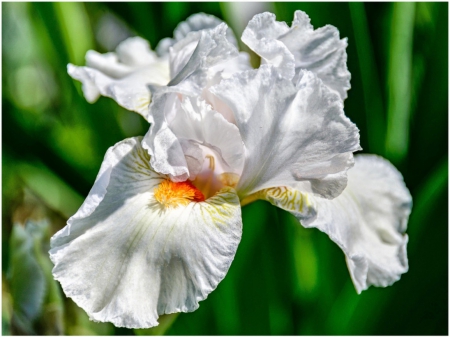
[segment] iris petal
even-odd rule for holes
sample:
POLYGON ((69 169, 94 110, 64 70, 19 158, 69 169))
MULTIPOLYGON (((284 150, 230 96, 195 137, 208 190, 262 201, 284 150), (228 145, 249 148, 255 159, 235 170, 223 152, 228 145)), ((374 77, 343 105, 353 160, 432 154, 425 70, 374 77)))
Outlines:
MULTIPOLYGON (((306 217, 299 211, 301 203, 296 207, 277 198, 265 198, 272 203, 292 213, 306 228, 317 228, 327 234, 345 253, 347 263, 353 282, 358 293, 366 289, 371 285, 385 287, 400 279, 400 275, 408 271, 408 263, 406 251, 408 236, 404 234, 412 204, 411 196, 403 181, 401 174, 386 159, 373 155, 357 155, 355 159, 355 166, 348 171, 348 185, 341 195, 332 200, 311 196, 309 201, 313 204, 317 214, 313 217, 306 217)), ((292 195, 299 191, 291 191, 292 195)))
POLYGON ((50 255, 54 264, 53 275, 60 282, 65 293, 87 312, 91 319, 130 328, 146 328, 158 325, 158 315, 176 312, 189 312, 198 308, 198 302, 206 298, 227 273, 241 238, 242 227, 239 200, 234 189, 226 188, 204 202, 192 202, 174 207, 166 208, 155 199, 153 190, 168 178, 153 171, 149 164, 149 156, 140 144, 140 139, 131 138, 117 144, 106 154, 105 163, 93 189, 101 191, 90 209, 83 208, 70 220, 70 224, 53 237, 50 255))
POLYGON ((273 187, 285 186, 329 198, 338 196, 346 186, 346 172, 353 164, 353 152, 359 150, 359 130, 344 114, 341 100, 338 95, 323 84, 311 71, 301 71, 297 85, 280 76, 275 66, 263 65, 259 69, 236 74, 210 89, 210 91, 224 101, 233 111, 245 148, 245 163, 242 175, 237 188, 240 197, 244 198, 260 190, 273 187))
POLYGON ((263 58, 263 63, 268 63, 276 66, 284 77, 296 81, 301 69, 305 69, 314 72, 330 89, 337 91, 343 100, 347 97, 347 91, 350 87, 350 73, 347 68, 347 56, 346 51, 347 39, 340 39, 338 29, 330 25, 319 28, 315 30, 310 23, 310 19, 307 14, 296 10, 292 26, 288 27, 285 23, 276 21, 274 13, 264 13, 256 15, 249 23, 242 36, 242 41, 263 58))
MULTIPOLYGON (((192 15, 182 22, 178 24, 174 31, 174 38, 166 38, 160 41, 156 48, 157 53, 162 56, 168 54, 170 49, 173 45, 179 41, 184 39, 190 34, 204 30, 214 28, 221 24, 223 21, 212 15, 207 14, 203 13, 198 13, 192 15)), ((238 45, 234 34, 230 27, 228 28, 226 34, 228 41, 237 47, 238 45)))
POLYGON ((87 100, 92 103, 96 101, 100 95, 112 98, 120 105, 129 110, 137 112, 148 119, 148 108, 151 98, 151 93, 147 85, 166 85, 169 81, 169 65, 167 60, 159 59, 153 51, 151 51, 147 41, 138 37, 134 37, 123 41, 117 48, 115 53, 100 54, 94 51, 88 51, 86 55, 87 66, 80 67, 69 64, 68 71, 69 75, 83 83, 83 91, 87 100))

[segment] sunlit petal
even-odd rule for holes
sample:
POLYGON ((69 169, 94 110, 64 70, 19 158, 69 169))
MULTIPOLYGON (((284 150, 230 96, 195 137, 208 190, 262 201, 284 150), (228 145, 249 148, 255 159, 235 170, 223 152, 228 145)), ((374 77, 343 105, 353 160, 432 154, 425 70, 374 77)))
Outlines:
POLYGON ((206 84, 206 72, 208 68, 238 56, 238 50, 227 38, 228 25, 222 23, 213 29, 204 30, 190 34, 185 38, 176 43, 170 50, 170 62, 171 80, 168 86, 173 86, 185 82, 181 86, 187 85, 197 87, 197 91, 200 92, 206 84), (183 81, 189 77, 193 77, 194 81, 183 81))
POLYGON ((302 71, 296 85, 281 76, 273 66, 265 65, 258 69, 237 74, 210 89, 210 91, 224 101, 232 110, 245 146, 246 156, 244 169, 237 188, 241 199, 263 189, 282 186, 292 187, 304 192, 310 192, 328 198, 333 198, 340 194, 346 185, 346 170, 353 165, 353 152, 359 150, 359 132, 355 125, 344 115, 341 99, 318 79, 312 72, 302 71))
POLYGON ((68 69, 69 75, 83 83, 83 92, 87 100, 92 103, 96 101, 100 95, 113 98, 118 103, 125 108, 139 113, 147 118, 148 116, 148 108, 151 98, 151 94, 148 85, 166 85, 169 81, 169 68, 168 61, 163 59, 159 59, 154 52, 150 50, 148 42, 138 37, 134 37, 123 41, 117 48, 115 53, 100 54, 92 50, 87 52, 86 56, 87 66, 80 67, 69 64, 68 69))
MULTIPOLYGON (((178 73, 166 87, 155 88, 153 99, 150 109, 153 123, 149 131, 144 138, 143 145, 150 153, 152 167, 158 172, 169 175, 175 181, 183 181, 189 178, 194 178, 198 167, 204 161, 200 158, 183 153, 183 147, 198 147, 193 142, 208 146, 217 146, 210 130, 217 130, 216 125, 211 124, 206 112, 212 110, 203 103, 202 109, 198 106, 195 111, 187 112, 187 104, 193 96, 194 105, 198 105, 198 99, 207 88, 210 82, 209 72, 212 68, 229 61, 234 58, 239 59, 237 49, 226 39, 227 25, 222 23, 214 28, 193 33, 175 44, 170 50, 171 56, 171 72, 178 73), (183 131, 185 127, 194 132, 189 135, 183 131), (193 166, 190 170, 188 162, 193 166), (188 117, 191 121, 184 120, 188 117), (193 45, 195 49, 191 52, 193 45), (190 159, 185 158, 186 154, 190 159)), ((218 149, 228 157, 225 161, 232 160, 231 157, 238 156, 242 159, 242 150, 237 152, 233 144, 240 139, 238 129, 216 112, 211 112, 220 127, 224 130, 230 130, 233 141, 230 142, 232 149, 231 153, 226 147, 218 149)), ((219 132, 218 135, 223 138, 220 143, 227 146, 226 142, 219 132)), ((199 153, 196 149, 190 148, 189 153, 199 153)), ((218 72, 222 71, 219 67, 218 72)))
POLYGON ((329 87, 339 93, 342 99, 347 98, 347 91, 350 87, 350 74, 347 68, 347 56, 346 52, 347 38, 340 39, 339 32, 335 27, 328 25, 315 30, 310 23, 310 19, 307 14, 301 11, 296 11, 290 28, 283 22, 276 21, 275 15, 271 13, 264 13, 256 15, 249 23, 242 36, 242 41, 263 58, 263 62, 275 65, 286 79, 294 78, 295 82, 301 69, 311 70, 329 87))
POLYGON ((317 210, 317 217, 306 219, 288 207, 278 204, 276 205, 293 213, 306 228, 314 227, 328 234, 331 239, 344 251, 351 276, 356 289, 359 293, 372 285, 386 287, 399 280, 400 276, 408 270, 408 263, 406 251, 408 236, 404 234, 412 204, 411 196, 403 181, 401 174, 386 159, 373 155, 357 155, 355 159, 355 166, 348 171, 348 185, 341 195, 332 200, 315 197, 311 198, 317 210))
POLYGON ((203 158, 196 148, 200 145, 217 152, 221 160, 226 167, 228 172, 233 172, 239 174, 242 170, 244 157, 243 144, 237 127, 228 121, 219 113, 215 111, 203 100, 186 97, 180 102, 178 97, 166 95, 162 99, 156 98, 154 104, 161 111, 173 107, 163 114, 159 114, 154 117, 155 123, 151 127, 143 141, 144 148, 148 148, 152 156, 151 163, 152 167, 159 172, 170 175, 174 181, 183 181, 189 178, 193 180, 199 171, 198 166, 203 164, 203 158), (192 161, 190 166, 188 163, 190 157, 192 161), (161 107, 156 105, 161 103, 161 107))
POLYGON ((285 22, 279 22, 275 20, 275 15, 267 12, 261 14, 255 15, 249 23, 244 31, 241 39, 246 44, 255 52, 262 57, 262 63, 268 63, 276 66, 284 78, 291 79, 295 76, 295 61, 294 56, 287 46, 283 42, 278 40, 278 37, 283 35, 289 32, 289 28, 285 22))
MULTIPOLYGON (((221 24, 223 21, 212 15, 207 14, 203 13, 197 13, 189 17, 184 21, 178 24, 174 31, 174 38, 166 38, 160 41, 156 49, 158 55, 166 55, 169 53, 169 49, 177 42, 187 37, 189 33, 198 32, 203 30, 210 29, 214 28, 221 24)), ((228 41, 237 47, 237 42, 234 34, 232 30, 228 27, 226 34, 228 41)))
POLYGON ((239 201, 234 190, 228 187, 206 201, 181 203, 173 207, 163 206, 155 197, 155 189, 167 180, 165 176, 156 173, 150 168, 148 154, 140 145, 140 139, 130 138, 115 145, 106 155, 104 164, 93 189, 99 190, 99 202, 91 200, 93 207, 83 206, 77 214, 71 218, 70 228, 58 232, 52 240, 51 258, 55 265, 53 275, 60 282, 65 293, 87 312, 91 319, 130 328, 147 328, 157 325, 158 316, 167 313, 192 311, 198 308, 198 302, 206 298, 224 277, 233 259, 240 240, 242 227, 239 201))

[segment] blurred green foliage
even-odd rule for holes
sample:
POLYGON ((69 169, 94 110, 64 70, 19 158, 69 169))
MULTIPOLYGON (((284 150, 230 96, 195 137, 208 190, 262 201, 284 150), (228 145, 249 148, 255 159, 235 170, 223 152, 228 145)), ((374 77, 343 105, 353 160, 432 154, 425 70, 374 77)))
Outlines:
POLYGON ((228 3, 2 3, 2 126, 2 334, 57 334, 92 335, 169 334, 312 335, 345 334, 431 335, 448 334, 448 3, 267 3, 242 6, 228 3), (62 293, 58 283, 51 278, 51 263, 48 257, 49 239, 79 207, 93 183, 107 148, 127 137, 145 134, 148 124, 138 115, 123 109, 110 99, 102 97, 93 105, 87 103, 82 95, 80 83, 73 81, 66 73, 67 62, 83 66, 86 50, 111 51, 124 38, 135 35, 148 39, 154 48, 161 38, 170 37, 177 24, 193 13, 205 12, 223 19, 238 28, 246 25, 238 20, 265 10, 275 11, 278 19, 290 23, 297 8, 306 11, 315 27, 331 24, 338 28, 342 37, 348 37, 348 67, 352 75, 352 88, 345 103, 346 115, 360 127, 363 152, 380 154, 392 161, 402 173, 413 197, 414 205, 408 227, 410 241, 408 247, 410 270, 394 285, 386 289, 372 288, 357 296, 350 279, 343 254, 322 232, 302 228, 290 215, 263 202, 257 202, 243 208, 244 231, 242 241, 228 275, 194 313, 164 316, 160 327, 148 330, 135 331, 89 321, 87 315, 62 293))

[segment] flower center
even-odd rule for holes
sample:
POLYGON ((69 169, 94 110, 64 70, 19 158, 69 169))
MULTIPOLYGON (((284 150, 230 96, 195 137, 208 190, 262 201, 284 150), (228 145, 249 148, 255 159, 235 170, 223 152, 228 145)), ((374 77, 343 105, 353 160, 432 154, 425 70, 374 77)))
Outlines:
POLYGON ((203 193, 193 185, 190 181, 178 182, 173 182, 169 180, 165 180, 160 183, 160 185, 155 189, 154 194, 155 198, 159 203, 165 207, 176 207, 182 205, 187 205, 191 202, 200 202, 205 200, 203 193))
POLYGON ((201 146, 204 156, 204 161, 200 171, 192 182, 195 187, 202 192, 202 193, 206 198, 210 198, 225 186, 234 187, 237 185, 239 179, 239 175, 228 170, 232 169, 223 161, 219 155, 212 150, 205 147, 201 146))

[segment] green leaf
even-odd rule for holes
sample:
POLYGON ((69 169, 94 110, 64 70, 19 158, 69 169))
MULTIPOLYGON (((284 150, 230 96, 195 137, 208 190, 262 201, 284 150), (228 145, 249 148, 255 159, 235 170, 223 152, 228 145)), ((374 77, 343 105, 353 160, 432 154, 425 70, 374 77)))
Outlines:
POLYGON ((367 127, 369 147, 367 152, 383 155, 384 154, 385 124, 383 113, 383 105, 377 67, 374 55, 364 4, 359 2, 350 2, 349 5, 355 38, 358 57, 358 61, 360 69, 363 88, 367 127))
POLYGON ((93 48, 94 42, 92 32, 87 14, 83 3, 69 2, 56 2, 54 5, 57 16, 64 39, 65 45, 71 62, 80 65, 84 63, 84 58, 86 51, 93 48))
POLYGON ((361 300, 361 296, 356 293, 355 288, 353 284, 350 279, 345 283, 345 284, 341 291, 330 308, 329 317, 328 315, 327 324, 328 334, 338 335, 339 334, 343 335, 349 333, 350 323, 357 306, 361 300))
POLYGON ((405 2, 393 3, 393 10, 391 22, 391 36, 389 48, 389 57, 387 82, 388 88, 387 131, 385 143, 386 149, 386 156, 393 162, 397 164, 403 161, 408 152, 409 142, 409 133, 411 106, 412 59, 413 51, 413 35, 415 12, 415 3, 405 2))
POLYGON ((433 206, 437 203, 438 199, 442 197, 444 193, 448 193, 448 158, 445 158, 421 184, 418 191, 413 198, 413 207, 412 212, 408 226, 408 231, 410 238, 408 246, 409 250, 415 250, 420 241, 420 235, 422 231, 426 230, 426 225, 430 222, 426 220, 431 218, 434 210, 433 206))
POLYGON ((45 201, 45 203, 53 209, 60 212, 67 218, 74 214, 83 202, 83 198, 74 191, 57 176, 43 165, 38 163, 32 165, 29 163, 20 163, 16 167, 20 175, 27 185, 38 195, 45 201))

